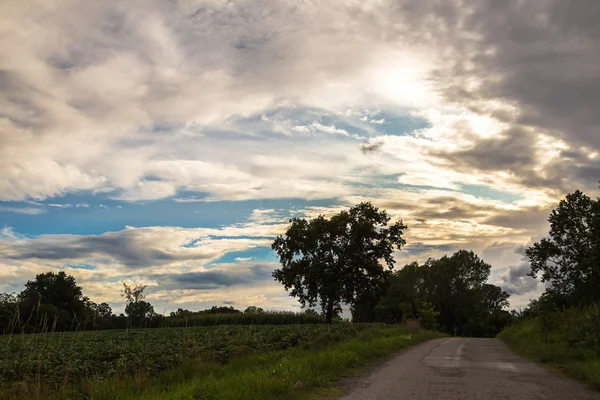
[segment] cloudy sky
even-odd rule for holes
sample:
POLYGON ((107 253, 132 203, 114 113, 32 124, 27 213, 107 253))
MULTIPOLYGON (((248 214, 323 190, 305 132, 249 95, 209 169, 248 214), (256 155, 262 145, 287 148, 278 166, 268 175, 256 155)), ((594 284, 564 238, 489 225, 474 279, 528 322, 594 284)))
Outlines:
POLYGON ((577 188, 596 196, 600 170, 600 58, 600 3, 596 0, 482 1, 364 0, 291 1, 159 0, 128 1, 10 0, 0 6, 0 292, 20 291, 24 282, 41 272, 62 269, 75 276, 88 296, 120 308, 120 280, 149 284, 149 298, 158 312, 226 304, 291 310, 298 306, 270 276, 277 262, 269 247, 274 236, 284 230, 288 217, 326 214, 368 199, 408 225, 406 249, 397 255, 398 266, 466 248, 474 250, 494 267, 490 279, 513 294, 512 306, 520 307, 539 294, 542 286, 527 277, 524 248, 547 233, 547 215, 561 197, 577 188))

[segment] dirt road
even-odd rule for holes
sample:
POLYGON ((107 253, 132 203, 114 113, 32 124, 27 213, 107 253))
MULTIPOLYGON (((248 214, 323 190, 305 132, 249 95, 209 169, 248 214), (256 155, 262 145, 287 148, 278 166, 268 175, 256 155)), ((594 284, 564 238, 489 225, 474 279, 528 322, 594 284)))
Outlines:
POLYGON ((502 400, 506 399, 517 400, 545 399, 550 400, 600 400, 600 393, 593 392, 575 382, 555 376, 542 367, 510 352, 502 342, 496 339, 478 339, 451 338, 429 341, 405 352, 351 385, 350 393, 342 400, 392 400, 396 399, 417 400, 502 400))

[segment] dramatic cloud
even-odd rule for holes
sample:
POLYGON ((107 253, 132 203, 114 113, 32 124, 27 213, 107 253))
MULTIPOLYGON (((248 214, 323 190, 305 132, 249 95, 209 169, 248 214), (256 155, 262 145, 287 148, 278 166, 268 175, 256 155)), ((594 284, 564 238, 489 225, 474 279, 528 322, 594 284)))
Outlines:
POLYGON ((519 265, 509 267, 506 272, 498 275, 498 279, 496 283, 511 295, 522 295, 536 290, 540 284, 539 281, 526 275, 532 270, 528 263, 524 263, 519 265))
POLYGON ((463 0, 434 1, 406 0, 302 2, 186 0, 147 0, 91 2, 63 1, 7 2, 0 14, 0 229, 0 275, 6 283, 0 290, 13 290, 37 272, 67 267, 98 296, 115 290, 120 279, 156 282, 155 299, 171 304, 176 296, 180 304, 256 301, 267 307, 275 302, 289 305, 280 287, 269 285, 263 298, 254 282, 266 276, 262 268, 274 267, 267 246, 290 216, 328 214, 361 201, 371 201, 407 223, 408 249, 396 255, 400 263, 466 248, 485 254, 505 288, 516 294, 535 293, 533 282, 523 277, 517 247, 529 244, 547 232, 547 215, 561 197, 576 188, 597 195, 600 176, 600 115, 596 109, 600 92, 598 2, 463 0))

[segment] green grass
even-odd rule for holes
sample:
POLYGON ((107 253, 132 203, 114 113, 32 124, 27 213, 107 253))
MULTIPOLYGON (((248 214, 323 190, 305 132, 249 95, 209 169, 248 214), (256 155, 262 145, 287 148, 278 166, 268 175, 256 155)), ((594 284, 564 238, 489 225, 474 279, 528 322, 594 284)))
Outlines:
MULTIPOLYGON (((111 374, 96 374, 69 384, 38 390, 35 379, 27 382, 19 382, 13 389, 23 386, 18 390, 5 391, 5 398, 15 399, 48 398, 62 400, 80 398, 100 400, 107 399, 274 399, 282 398, 292 399, 296 396, 303 399, 336 392, 335 384, 339 378, 356 372, 371 362, 391 354, 401 349, 441 335, 436 333, 424 332, 410 334, 404 327, 373 324, 339 324, 331 326, 314 325, 243 327, 211 327, 215 336, 227 332, 238 339, 245 336, 241 333, 226 330, 246 330, 246 336, 269 337, 264 343, 266 347, 245 347, 233 340, 228 342, 228 347, 234 351, 226 361, 208 357, 189 357, 174 366, 157 371, 141 369, 111 374), (276 341, 273 332, 280 328, 280 337, 295 338, 290 341, 276 341), (295 331, 302 332, 301 340, 290 333, 295 331)), ((177 336, 169 331, 165 336, 177 336)), ((151 333, 162 329, 143 331, 151 333)), ((193 331, 199 328, 187 328, 193 331)))
POLYGON ((574 312, 558 314, 554 317, 556 320, 554 325, 549 326, 538 318, 523 320, 504 330, 497 337, 504 341, 513 351, 534 361, 545 365, 557 373, 580 380, 596 390, 600 390, 600 360, 598 347, 578 337, 586 335, 586 327, 582 324, 578 324, 573 321, 566 321, 574 312))

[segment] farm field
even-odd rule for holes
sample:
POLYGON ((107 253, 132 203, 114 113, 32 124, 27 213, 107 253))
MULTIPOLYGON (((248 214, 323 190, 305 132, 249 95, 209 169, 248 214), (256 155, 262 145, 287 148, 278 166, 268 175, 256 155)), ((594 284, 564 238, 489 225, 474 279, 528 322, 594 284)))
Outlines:
MULTIPOLYGON (((413 339, 404 328, 380 324, 354 324, 340 323, 329 326, 321 324, 305 325, 259 325, 255 326, 229 325, 202 327, 70 332, 0 336, 0 398, 68 398, 75 393, 80 398, 102 398, 94 393, 98 386, 115 385, 130 381, 139 383, 160 375, 165 376, 174 369, 181 368, 194 371, 199 367, 216 371, 234 361, 258 355, 272 354, 293 348, 312 351, 322 350, 332 345, 356 340, 369 341, 403 335, 405 342, 413 339)), ((169 380, 179 380, 185 373, 175 373, 169 380)))

